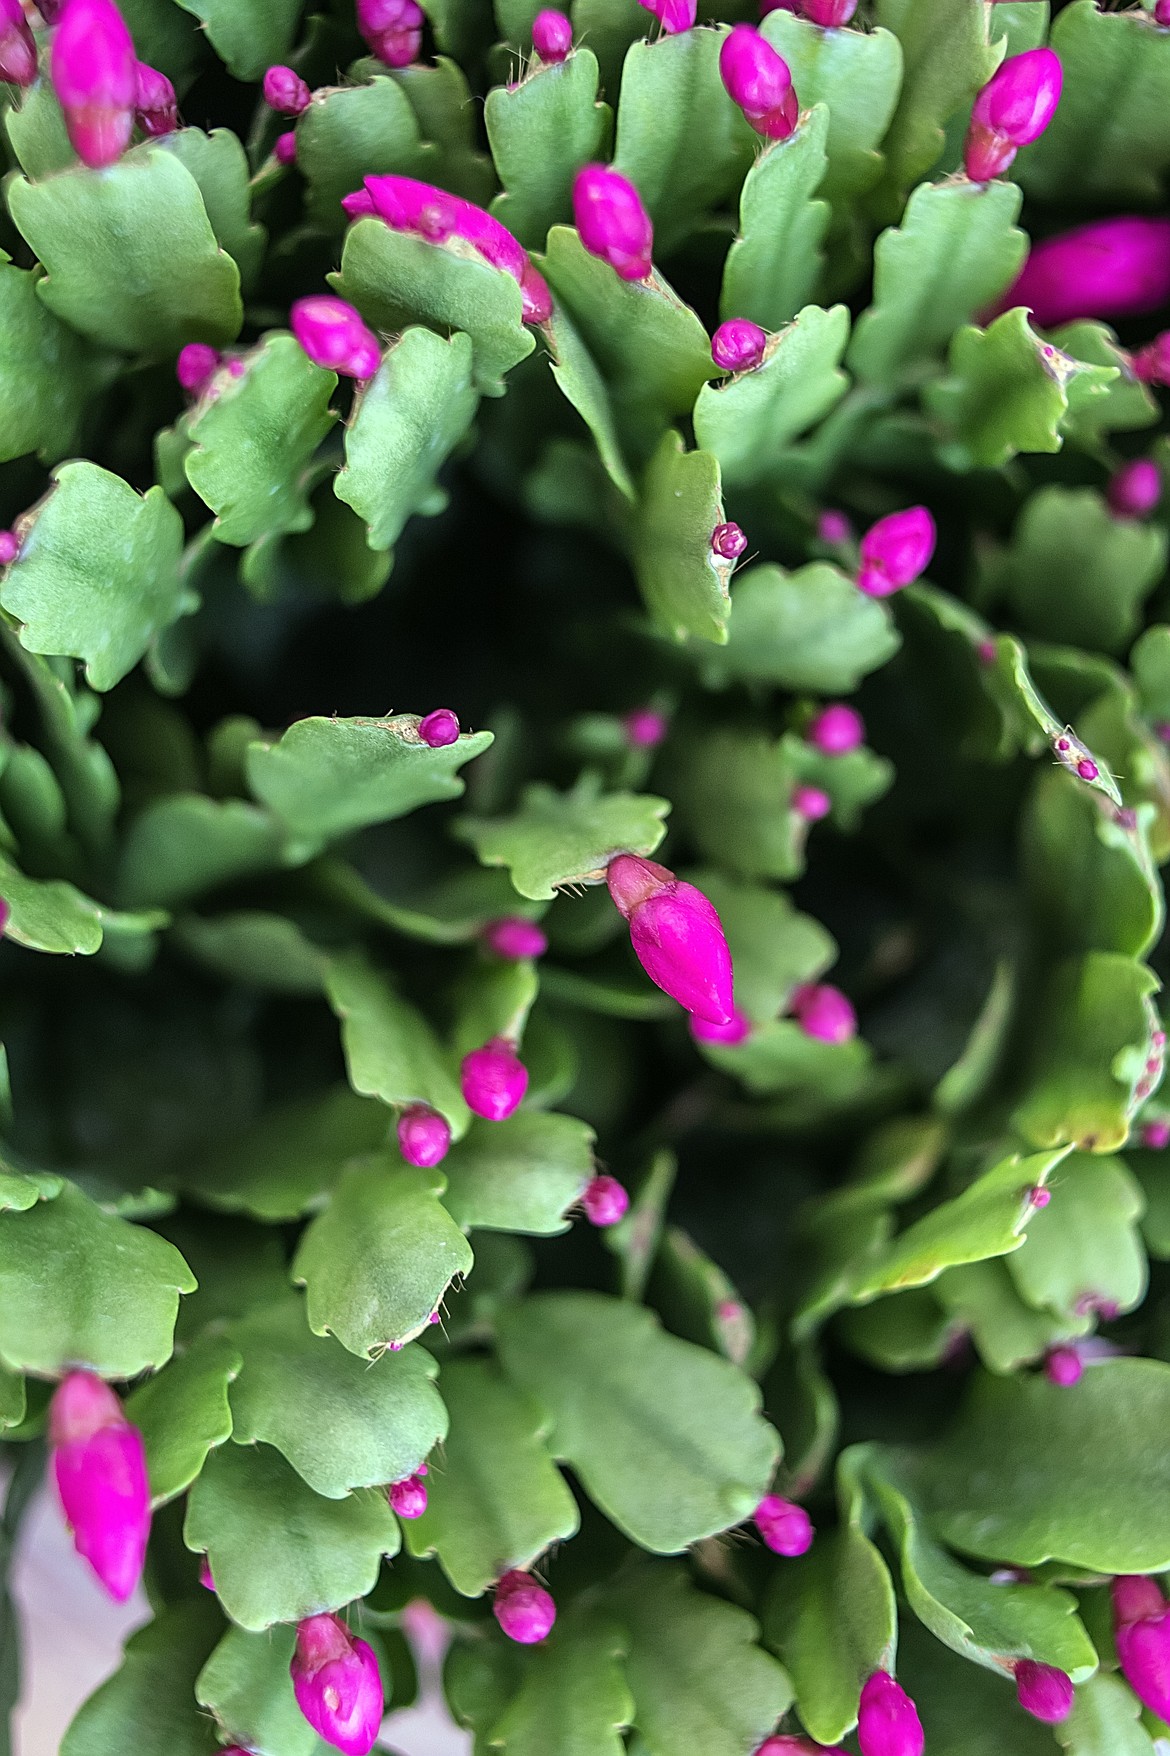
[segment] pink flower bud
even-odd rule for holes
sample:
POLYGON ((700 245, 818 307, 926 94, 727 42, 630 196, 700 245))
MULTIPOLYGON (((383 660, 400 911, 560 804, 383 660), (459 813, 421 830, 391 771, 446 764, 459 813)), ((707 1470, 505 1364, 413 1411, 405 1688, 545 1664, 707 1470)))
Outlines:
POLYGON ((299 116, 308 106, 311 100, 310 89, 304 80, 290 67, 278 64, 269 67, 263 77, 263 94, 266 104, 276 112, 291 117, 299 116))
POLYGON ((1070 1678, 1060 1669, 1047 1664, 1025 1659, 1017 1662, 1014 1669, 1018 1700, 1022 1708, 1033 1717, 1045 1723, 1059 1723, 1066 1719, 1072 1710, 1075 1692, 1070 1678))
POLYGON ((511 1116, 520 1105, 528 1086, 528 1072, 519 1059, 514 1044, 502 1037, 497 1037, 465 1056, 461 1065, 461 1085, 464 1099, 475 1114, 489 1120, 501 1121, 511 1116))
POLYGON ((373 199, 368 190, 364 188, 342 197, 341 206, 351 221, 364 217, 376 217, 377 210, 373 199))
POLYGON ((433 711, 421 719, 417 729, 420 740, 431 748, 442 748, 455 743, 460 735, 460 728, 457 716, 450 709, 440 708, 433 711))
POLYGON ((615 1225, 623 1218, 629 1207, 629 1195, 623 1186, 614 1178, 606 1174, 599 1174, 590 1181, 582 1195, 582 1204, 587 1218, 595 1227, 604 1228, 615 1225))
POLYGON ((0 81, 24 87, 31 85, 37 77, 37 58, 35 41, 19 0, 0 0, 0 81))
POLYGON ((1141 519, 1153 512, 1161 499, 1162 483, 1159 467, 1152 458, 1134 459, 1117 471, 1111 479, 1107 491, 1107 500, 1111 511, 1119 519, 1141 519))
POLYGON ((724 41, 720 53, 720 74, 728 94, 757 133, 771 140, 784 140, 794 131, 799 117, 799 107, 788 64, 752 25, 736 24, 724 41))
POLYGON ((496 1585, 493 1612, 500 1627, 507 1637, 521 1644, 537 1644, 545 1639, 555 1623, 556 1607, 551 1595, 525 1571, 512 1570, 505 1573, 496 1585))
POLYGON ((810 723, 806 731, 806 740, 825 755, 845 754, 859 747, 864 741, 865 727, 861 716, 851 707, 844 703, 835 703, 823 708, 810 723))
POLYGON ((19 555, 21 545, 16 533, 10 530, 0 530, 0 567, 9 566, 19 555))
POLYGON ((693 1014, 688 1022, 692 1038, 701 1042, 735 1045, 747 1038, 751 1031, 751 1022, 741 1013, 735 1010, 730 1020, 724 1023, 714 1023, 693 1014))
POLYGON ((831 797, 822 788, 806 785, 798 785, 793 791, 791 799, 792 809, 807 822, 814 822, 822 820, 830 814, 832 807, 831 797))
POLYGON ((868 1678, 861 1691, 858 1727, 858 1738, 861 1756, 921 1756, 924 1749, 924 1735, 916 1708, 912 1700, 888 1673, 879 1670, 868 1678))
POLYGON ((295 301, 290 312, 290 325, 297 340, 310 359, 317 365, 359 380, 371 378, 380 365, 381 353, 378 341, 352 305, 334 295, 313 295, 295 301))
POLYGON ((1113 1581, 1112 1591, 1117 1651, 1122 1673, 1141 1702, 1161 1719, 1170 1718, 1170 1610, 1155 1580, 1139 1576, 1120 1576, 1113 1581))
POLYGON ((203 1554, 200 1558, 199 1583, 205 1589, 214 1592, 216 1588, 214 1579, 207 1555, 203 1554))
MULTIPOLYGON (((470 245, 488 264, 514 277, 521 289, 523 321, 530 323, 546 323, 553 309, 549 287, 513 234, 485 210, 436 186, 395 174, 367 176, 364 186, 378 216, 393 229, 411 232, 437 245, 457 238, 470 245)), ((343 205, 353 218, 369 212, 364 204, 356 205, 356 196, 343 197, 343 205)))
POLYGON ((743 554, 747 547, 747 537, 737 523, 727 522, 717 526, 712 534, 711 545, 713 552, 721 558, 733 561, 743 554))
POLYGON ((863 536, 860 547, 861 561, 857 581, 860 590, 871 597, 885 597, 913 582, 925 571, 934 553, 937 533, 933 517, 925 507, 916 506, 877 521, 863 536))
POLYGON ((278 163, 286 168, 296 163, 297 149, 297 137, 295 131, 289 130, 280 134, 274 143, 273 152, 278 163))
POLYGON ((1044 1367, 1045 1376, 1052 1385, 1063 1388, 1069 1388, 1078 1383, 1083 1375, 1084 1367, 1079 1353, 1074 1346, 1055 1346, 1049 1350, 1045 1358, 1044 1367))
POLYGON ((177 99, 172 83, 164 74, 144 63, 136 62, 136 116, 145 133, 152 137, 162 137, 175 131, 180 126, 177 99))
POLYGON ((850 521, 844 513, 833 509, 826 509, 818 516, 817 531, 818 540, 827 546, 838 547, 850 542, 853 537, 853 529, 850 521))
POLYGON ((1154 11, 1154 18, 1157 25, 1163 27, 1170 27, 1170 0, 1156 0, 1154 11))
POLYGON ((582 168, 575 178, 572 195, 575 223, 585 249, 608 263, 622 279, 632 281, 645 280, 652 271, 653 227, 635 187, 615 169, 593 163, 582 168))
POLYGON ((659 864, 631 854, 619 854, 610 860, 605 878, 614 904, 629 922, 633 949, 649 978, 688 1011, 713 1024, 728 1024, 734 1016, 732 967, 730 953, 717 911, 704 894, 659 864))
POLYGON ((402 1157, 411 1165, 428 1168, 439 1164, 447 1154, 451 1139, 451 1130, 444 1117, 428 1105, 421 1103, 409 1106, 402 1111, 397 1121, 397 1136, 402 1157))
POLYGON ((661 25, 664 34, 678 34, 694 27, 697 15, 697 0, 638 0, 639 4, 652 13, 661 25))
POLYGON ((856 12, 858 0, 802 0, 802 7, 804 15, 809 21, 824 28, 835 28, 848 23, 856 12))
POLYGON ((815 1533, 813 1525, 803 1507, 773 1494, 765 1497, 760 1503, 752 1518, 766 1546, 776 1554, 789 1558, 800 1556, 811 1547, 815 1533))
POLYGON ((856 1012, 848 999, 838 988, 828 984, 805 984, 795 989, 790 1002, 791 1011, 802 1031, 808 1036, 833 1045, 841 1044, 855 1037, 857 1026, 856 1012))
POLYGON ((1170 1143, 1170 1121, 1162 1120, 1152 1120, 1144 1123, 1140 1131, 1140 1141, 1142 1146, 1152 1150, 1164 1150, 1170 1143))
POLYGON ((117 1602, 127 1601, 141 1577, 151 1520, 150 1492, 142 1434, 126 1420, 118 1397, 99 1377, 88 1371, 73 1371, 64 1378, 55 1391, 49 1409, 49 1432, 55 1479, 62 1507, 72 1531, 76 1550, 89 1563, 109 1595, 117 1602))
MULTIPOLYGON (((378 216, 393 229, 414 232, 432 242, 439 243, 455 234, 461 202, 459 198, 434 185, 396 174, 376 174, 364 178, 365 190, 378 216)), ((343 203, 355 201, 355 196, 343 199, 343 203)))
POLYGON ((1017 306, 1029 307, 1036 325, 1047 329, 1082 318, 1104 319, 1141 314, 1155 309, 1170 299, 1170 219, 1135 216, 1118 216, 1086 225, 1034 244, 1016 281, 998 301, 989 316, 1017 306))
POLYGON ((547 936, 539 924, 524 917, 510 916, 491 922, 484 928, 482 936, 485 945, 499 956, 511 960, 541 957, 549 946, 547 936))
POLYGON ((387 1491, 390 1506, 398 1517, 408 1520, 415 1520, 426 1512, 428 1501, 427 1489, 419 1472, 390 1485, 387 1491))
POLYGON ((532 28, 532 38, 534 50, 541 61, 547 64, 556 64, 564 61, 572 48, 573 34, 571 21, 564 13, 553 9, 544 9, 535 16, 532 28))
POLYGON ((132 38, 113 0, 67 0, 54 37, 51 52, 51 80, 64 113, 70 141, 84 163, 94 169, 115 163, 130 142, 137 102, 137 65, 132 38))
POLYGON ((192 396, 200 396, 221 363, 222 356, 210 345, 199 343, 191 343, 182 348, 176 360, 176 376, 181 387, 192 396))
POLYGON ((732 318, 719 325, 712 338, 711 352, 714 363, 726 372, 737 372, 752 369, 761 363, 766 348, 767 334, 760 326, 747 319, 732 318))
POLYGON ((397 68, 408 66, 417 58, 422 39, 423 13, 415 0, 357 0, 356 12, 358 28, 374 55, 386 65, 397 68))
POLYGON ((755 1751, 754 1756, 847 1756, 840 1746, 826 1747, 815 1743, 810 1739, 794 1735, 779 1734, 770 1737, 755 1751))
POLYGON ((641 749, 655 748, 663 742, 669 729, 669 719, 665 714, 650 708, 638 708, 624 715, 622 723, 627 741, 631 747, 641 749))
POLYGON ((983 183, 998 175, 1012 163, 1019 148, 1039 138, 1049 124, 1061 99, 1062 69, 1059 58, 1050 48, 1037 48, 1006 59, 976 97, 965 145, 965 169, 970 180, 983 183))
POLYGON ((368 1643, 353 1635, 336 1614, 319 1614, 302 1620, 297 1627, 296 1645, 290 1668, 297 1705, 308 1724, 326 1741, 347 1756, 368 1756, 378 1736, 384 1712, 384 1697, 376 1656, 368 1643))

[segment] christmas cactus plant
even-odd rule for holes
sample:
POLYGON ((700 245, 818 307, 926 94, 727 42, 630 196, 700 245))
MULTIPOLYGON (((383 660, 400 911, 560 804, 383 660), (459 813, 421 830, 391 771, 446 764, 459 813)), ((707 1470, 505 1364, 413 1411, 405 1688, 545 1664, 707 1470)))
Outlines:
MULTIPOLYGON (((1170 656, 1165 389, 1170 383, 1170 2, 1005 0, 731 0, 698 16, 691 0, 209 0, 0 0, 4 181, 0 269, 0 1405, 4 1566, 31 1493, 48 1479, 85 1568, 120 1602, 144 1582, 152 1617, 65 1734, 63 1756, 364 1756, 417 1687, 410 1634, 443 1618, 446 1701, 483 1756, 1043 1756, 1155 1756, 1170 1728, 1170 1109, 1162 1100, 1163 863, 1170 859, 1170 656)), ((0 1711, 19 1694, 14 1610, 0 1594, 0 1711)))

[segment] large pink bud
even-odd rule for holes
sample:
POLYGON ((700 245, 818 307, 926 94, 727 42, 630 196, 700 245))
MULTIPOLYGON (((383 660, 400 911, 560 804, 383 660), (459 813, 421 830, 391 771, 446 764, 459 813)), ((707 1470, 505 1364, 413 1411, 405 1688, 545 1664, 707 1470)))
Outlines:
POLYGON ((336 1614, 321 1614, 301 1620, 297 1629, 296 1645, 290 1669, 297 1704, 303 1716, 320 1737, 348 1756, 367 1756, 377 1738, 384 1712, 384 1697, 376 1656, 368 1643, 354 1636, 336 1614))
POLYGON ((410 1105, 402 1111, 397 1121, 397 1135, 401 1152, 406 1162, 418 1167, 432 1168, 444 1159, 450 1146, 451 1130, 444 1117, 425 1103, 410 1105))
POLYGON ((587 251, 607 262, 621 278, 631 281, 646 280, 652 269, 653 227, 634 185, 611 167, 593 164, 584 166, 576 175, 572 195, 575 223, 582 242, 587 251))
POLYGON ((389 66, 396 68, 409 66, 417 58, 421 42, 424 16, 416 0, 357 0, 356 13, 358 27, 373 54, 389 66))
POLYGON ((54 36, 51 54, 51 80, 64 114, 70 141, 85 164, 98 169, 116 161, 130 142, 137 102, 137 64, 132 37, 114 0, 67 0, 54 36))
POLYGON ((1123 1674, 1142 1703, 1161 1719, 1170 1719, 1170 1608, 1155 1580, 1142 1576, 1119 1576, 1113 1581, 1112 1592, 1117 1652, 1123 1674))
POLYGON ((73 1533, 75 1549, 87 1560, 112 1599, 125 1603, 141 1577, 151 1520, 150 1492, 142 1434, 126 1420, 119 1398, 99 1377, 88 1371, 73 1371, 58 1385, 49 1408, 49 1433, 54 1475, 63 1510, 73 1533))
POLYGON ((756 132, 768 139, 783 140, 794 131, 799 115, 799 107, 788 64, 753 26, 742 23, 735 26, 721 45, 720 70, 724 86, 756 132))
POLYGON ((884 597, 914 582, 930 563, 936 545, 936 529, 933 517, 925 507, 917 506, 881 519, 866 532, 860 543, 860 565, 857 578, 858 588, 869 596, 884 597))
POLYGON ((792 1013, 801 1030, 809 1037, 834 1045, 839 1045, 852 1039, 856 1035, 857 1021, 855 1010, 845 994, 831 984, 804 984, 794 991, 790 1003, 792 1013))
POLYGON ((862 1756, 921 1756, 924 1749, 924 1735, 916 1708, 912 1700, 888 1673, 879 1670, 868 1678, 861 1692, 858 1728, 858 1740, 862 1756))
POLYGON ((679 880, 669 869, 634 854, 619 854, 609 861, 606 877, 611 898, 629 923, 633 949, 650 979, 688 1011, 714 1025, 729 1024, 734 1016, 732 963, 721 921, 711 901, 694 886, 679 880))
POLYGON ((638 0, 639 4, 651 13, 661 24, 664 34, 678 34, 695 26, 697 14, 697 0, 638 0))
POLYGON ((529 1073, 519 1059, 515 1045, 503 1037, 497 1037, 464 1057, 461 1066, 461 1087, 464 1098, 473 1113, 487 1120, 502 1121, 512 1115, 519 1106, 527 1089, 529 1073))
POLYGON ((1032 1660, 1019 1660, 1014 1667, 1018 1701, 1022 1708, 1033 1717, 1045 1723, 1053 1724, 1061 1722, 1071 1714, 1075 1693, 1071 1680, 1065 1672, 1053 1666, 1032 1660))
POLYGON ((306 297, 295 301, 290 312, 290 327, 304 351, 316 365, 359 380, 369 379, 377 371, 381 358, 380 344, 354 307, 338 297, 325 294, 306 297))
POLYGON ((805 17, 810 21, 824 28, 836 28, 848 23, 854 15, 857 9, 858 0, 802 0, 801 8, 805 17))
POLYGON ((752 1517, 766 1546, 778 1555, 793 1558, 806 1553, 814 1541, 815 1530, 804 1508, 773 1493, 762 1500, 752 1517))
POLYGON ((988 316, 1018 306, 1028 307, 1040 328, 1051 328, 1082 318, 1108 319, 1150 312, 1170 299, 1170 219, 1139 216, 1118 216, 1086 225, 1045 240, 1032 248, 1019 276, 988 316))
POLYGON ((1050 48, 1040 48, 1007 58, 976 97, 965 145, 965 166, 968 177, 982 183, 1000 174, 1012 163, 1019 148, 1037 139, 1045 131, 1059 104, 1062 87, 1062 68, 1059 58, 1050 48))
POLYGON ((500 1627, 508 1638, 520 1644, 538 1644, 546 1638, 555 1623, 556 1607, 553 1598, 529 1573, 512 1569, 501 1577, 495 1589, 493 1612, 500 1627))
POLYGON ((31 85, 37 77, 37 58, 35 41, 19 0, 0 0, 0 80, 23 87, 31 85))

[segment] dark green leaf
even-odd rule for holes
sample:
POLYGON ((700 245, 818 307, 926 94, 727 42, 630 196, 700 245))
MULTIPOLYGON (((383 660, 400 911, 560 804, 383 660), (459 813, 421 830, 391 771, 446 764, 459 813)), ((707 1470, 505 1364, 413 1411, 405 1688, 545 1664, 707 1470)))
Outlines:
MULTIPOLYGON (((916 1702, 932 1756, 1024 1756, 1053 1756, 1052 1729, 1020 1711, 1015 1691, 1006 1678, 994 1678, 987 1671, 955 1656, 909 1617, 900 1631, 898 1677, 916 1702)), ((1022 10, 1040 11, 1034 0, 1028 0, 1022 10)))
POLYGON ((1065 771, 1057 768, 1038 776, 1023 819, 1023 862, 1041 930, 1063 951, 1116 951, 1140 958, 1160 937, 1164 913, 1162 893, 1143 835, 1117 821, 1115 809, 1065 771))
POLYGON ((748 172, 740 198, 738 237, 731 247, 724 269, 720 307, 722 317, 744 316, 773 331, 792 319, 814 296, 822 264, 822 247, 831 211, 826 201, 812 198, 826 176, 829 110, 819 103, 802 118, 789 138, 766 148, 748 172))
POLYGON ((173 938, 188 956, 223 979, 285 994, 312 995, 322 992, 323 968, 321 954, 288 916, 251 910, 243 910, 210 918, 188 916, 175 927, 173 938))
POLYGON ((245 288, 251 284, 259 270, 267 239, 265 228, 252 222, 248 160, 238 137, 227 128, 214 129, 209 135, 198 128, 185 127, 160 138, 160 144, 178 157, 199 185, 207 215, 221 249, 235 259, 245 288))
POLYGON ((464 1133, 471 1118, 449 1061, 426 1021, 409 1003, 399 998, 382 974, 364 961, 360 954, 336 955, 328 961, 326 978, 328 998, 343 1025, 343 1042, 351 1084, 362 1096, 379 1098, 386 1105, 425 1103, 445 1115, 457 1137, 464 1133))
POLYGON ((629 501, 635 500, 635 488, 622 454, 609 390, 597 366, 563 308, 555 305, 547 331, 549 349, 553 356, 552 375, 567 399, 582 417, 594 438, 600 458, 611 481, 629 501))
POLYGON ((36 295, 36 273, 12 266, 7 256, 0 251, 0 462, 36 451, 44 461, 53 462, 77 447, 79 430, 89 402, 107 375, 107 364, 51 313, 36 295))
POLYGON ((464 1139, 452 1147, 442 1165, 449 1182, 443 1203, 463 1229, 484 1228, 550 1236, 568 1229, 567 1211, 578 1201, 594 1171, 593 1130, 573 1117, 523 1109, 502 1123, 475 1120, 464 1139))
POLYGON ((899 103, 883 145, 892 187, 906 188, 934 166, 943 150, 945 125, 972 101, 978 89, 988 81, 1003 51, 988 45, 989 17, 982 0, 876 0, 876 22, 892 31, 901 41, 904 58, 904 74, 899 103))
POLYGON ((213 47, 238 80, 258 80, 269 65, 286 61, 295 39, 304 0, 175 0, 200 21, 213 47))
POLYGON ((852 692, 864 676, 883 665, 898 649, 900 639, 886 606, 858 591, 854 583, 826 562, 814 562, 790 574, 771 564, 752 566, 734 585, 727 646, 715 653, 704 647, 699 655, 707 680, 717 685, 731 679, 769 683, 797 691, 810 691, 827 695, 852 692))
POLYGON ((577 48, 560 63, 533 66, 517 86, 494 86, 485 100, 484 119, 493 159, 505 192, 492 204, 495 214, 528 248, 542 249, 550 225, 572 219, 571 188, 576 171, 587 162, 605 156, 612 116, 607 105, 598 102, 599 71, 596 57, 589 48, 577 48))
POLYGON ((1098 1306, 1109 1313, 1133 1310, 1146 1295, 1147 1265, 1138 1227, 1145 1205, 1139 1185, 1121 1161, 1074 1154, 1063 1162, 1051 1178, 1051 1202, 1033 1221, 1023 1247, 1011 1257, 1008 1266, 1019 1293, 1033 1306, 1050 1309, 1064 1317, 1078 1316, 1098 1306))
POLYGON ((317 89, 296 123, 297 167, 308 183, 306 206, 313 223, 335 233, 341 231, 348 220, 340 204, 343 196, 361 188, 365 176, 391 173, 422 175, 419 127, 407 95, 393 79, 378 76, 365 85, 317 89))
POLYGON ((634 567, 646 606, 661 627, 681 641, 687 635, 723 644, 730 610, 729 587, 733 563, 714 552, 712 534, 724 521, 719 462, 706 451, 687 451, 678 432, 666 432, 648 467, 642 486, 634 537, 634 567))
POLYGON ((679 1227, 667 1226, 659 1243, 650 1289, 650 1300, 672 1333, 718 1352, 741 1368, 748 1364, 757 1339, 755 1319, 725 1271, 679 1227))
POLYGON ((593 1613, 577 1611, 530 1657, 519 1692, 490 1734, 491 1748, 500 1748, 505 1756, 622 1756, 625 1747, 620 1731, 629 1724, 633 1706, 622 1670, 623 1639, 619 1628, 593 1613))
POLYGON ((1157 1747, 1141 1720, 1141 1704, 1120 1677, 1101 1673, 1079 1689, 1070 1716, 1054 1728, 1055 1741, 1071 1756, 1156 1756, 1157 1747))
POLYGON ((200 1593, 200 1598, 172 1605, 128 1640, 121 1668, 84 1703, 62 1738, 61 1756, 121 1756, 131 1747, 141 1756, 213 1756, 218 1747, 213 1725, 198 1709, 193 1692, 195 1680, 222 1630, 222 1620, 210 1595, 200 1593))
POLYGON ((94 954, 103 942, 103 909, 69 883, 58 880, 40 880, 27 877, 0 851, 0 889, 10 910, 6 933, 15 942, 33 949, 58 954, 94 954))
POLYGON ((280 823, 264 809, 236 799, 217 800, 196 794, 175 793, 154 801, 133 820, 122 847, 117 893, 125 906, 174 906, 224 884, 278 867, 285 836, 280 823))
POLYGON ((328 1749, 300 1712, 293 1691, 290 1668, 296 1641, 296 1628, 278 1626, 263 1632, 250 1632, 238 1627, 229 1627, 195 1681, 195 1698, 215 1716, 220 1732, 257 1756, 324 1756, 328 1749))
POLYGON ((1086 1334, 1093 1324, 1091 1315, 1069 1321, 1027 1306, 1018 1294, 1006 1260, 999 1258, 950 1269, 934 1285, 933 1294, 955 1323, 970 1335, 982 1360, 994 1373, 1008 1373, 1042 1358, 1051 1346, 1086 1334))
POLYGON ((153 1507, 158 1507, 182 1493, 200 1473, 209 1452, 226 1441, 233 1431, 227 1388, 240 1371, 241 1357, 235 1346, 220 1335, 206 1335, 169 1362, 160 1373, 139 1386, 125 1404, 127 1418, 142 1431, 145 1442, 153 1507))
POLYGON ((778 8, 761 20, 760 31, 788 63, 802 109, 825 103, 830 114, 826 148, 829 163, 819 193, 833 203, 866 191, 881 176, 882 162, 879 150, 897 102, 902 72, 902 52, 898 39, 885 30, 859 31, 823 30, 806 20, 778 8))
POLYGON ((520 810, 512 817, 490 820, 460 819, 455 832, 472 846, 484 865, 509 867, 513 882, 520 895, 538 900, 554 897, 558 887, 601 879, 609 860, 618 852, 628 851, 647 857, 655 851, 666 832, 662 821, 670 807, 663 798, 625 793, 601 794, 582 782, 572 791, 564 794, 542 785, 527 788, 520 810))

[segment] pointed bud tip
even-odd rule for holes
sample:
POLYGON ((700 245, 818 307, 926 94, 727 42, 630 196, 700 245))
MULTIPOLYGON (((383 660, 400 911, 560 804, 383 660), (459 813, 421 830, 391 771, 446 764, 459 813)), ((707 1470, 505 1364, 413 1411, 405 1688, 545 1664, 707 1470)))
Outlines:
POLYGON ((694 1039, 701 1042, 735 1045, 745 1040, 751 1033, 751 1022, 745 1015, 736 1010, 729 1021, 720 1023, 712 1022, 693 1014, 689 1021, 690 1032, 694 1039))
POLYGON ((858 1739, 862 1756, 923 1756, 925 1742, 922 1727, 914 1702, 888 1672, 878 1671, 871 1675, 862 1688, 859 1708, 858 1739))
POLYGON ((853 1038, 857 1031, 857 1016, 852 1004, 840 990, 829 984, 806 984, 797 988, 790 1001, 792 1015, 805 1035, 834 1046, 841 1045, 853 1038))
POLYGON ((1031 1660, 1021 1660, 1014 1666, 1018 1700, 1022 1708, 1034 1718, 1044 1723, 1053 1724, 1062 1723, 1072 1711, 1075 1693, 1071 1680, 1066 1673, 1050 1665, 1031 1660))
POLYGON ((384 1698, 377 1660, 369 1644, 353 1635, 337 1615, 325 1614, 307 1618, 298 1625, 296 1645, 290 1668, 297 1705, 312 1729, 346 1756, 368 1756, 377 1739, 384 1711, 384 1698))
POLYGON ((621 278, 632 281, 645 280, 652 270, 653 227, 635 186, 612 167, 589 163, 579 170, 574 180, 572 198, 575 224, 582 243, 588 252, 607 262, 621 278))
POLYGON ((753 25, 742 23, 734 26, 723 42, 720 52, 720 73, 725 89, 755 131, 769 140, 783 140, 793 132, 799 118, 799 107, 788 64, 753 25))
POLYGON ((861 539, 858 586, 867 596, 884 597, 912 583, 921 576, 933 557, 937 538, 935 522, 927 507, 916 506, 878 520, 861 539))

